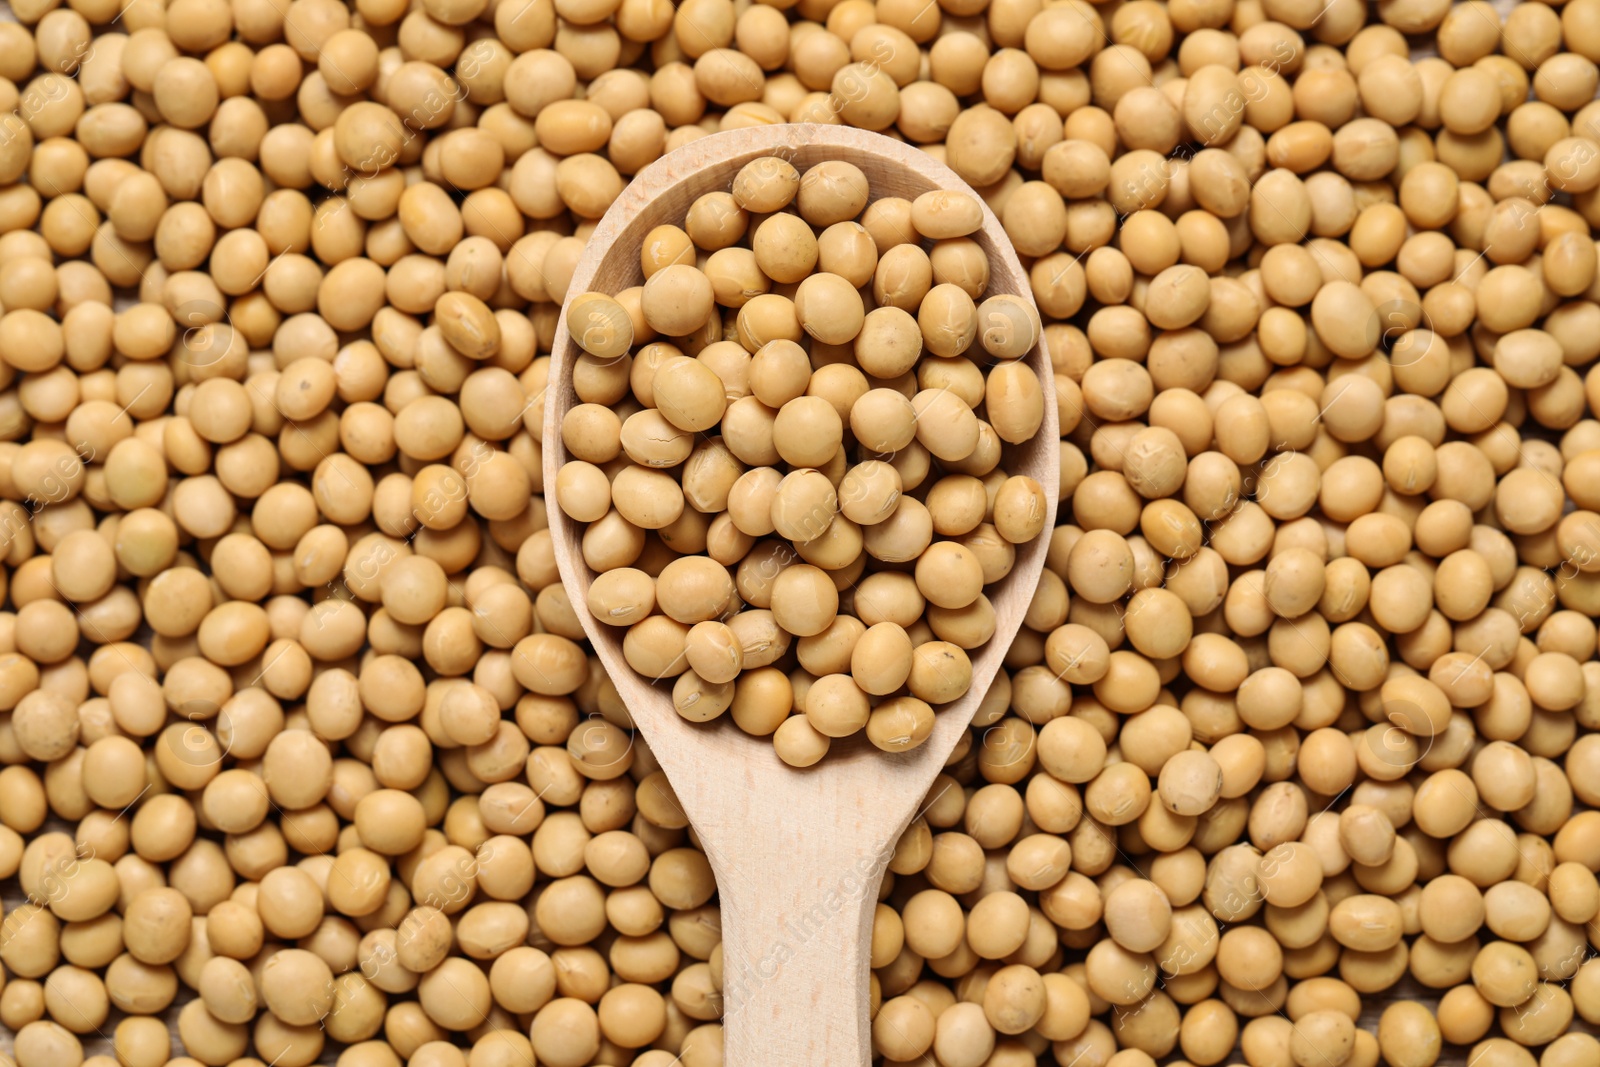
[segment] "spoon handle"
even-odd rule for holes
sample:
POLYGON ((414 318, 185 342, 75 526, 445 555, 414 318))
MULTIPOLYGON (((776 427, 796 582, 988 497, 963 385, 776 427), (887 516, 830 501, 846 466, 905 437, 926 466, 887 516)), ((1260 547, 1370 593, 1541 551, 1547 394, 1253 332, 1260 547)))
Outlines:
POLYGON ((742 842, 736 868, 718 870, 723 946, 724 1042, 726 1067, 866 1067, 870 1060, 871 1040, 867 987, 872 925, 879 885, 890 854, 879 844, 813 828, 807 833, 774 832, 767 827, 762 842, 742 842))

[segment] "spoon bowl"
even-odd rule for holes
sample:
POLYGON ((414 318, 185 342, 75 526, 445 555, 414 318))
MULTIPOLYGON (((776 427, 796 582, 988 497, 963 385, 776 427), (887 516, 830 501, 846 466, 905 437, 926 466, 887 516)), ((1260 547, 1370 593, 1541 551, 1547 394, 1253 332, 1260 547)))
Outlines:
MULTIPOLYGON (((586 606, 594 575, 579 550, 582 527, 552 506, 548 509, 555 556, 571 605, 649 749, 667 777, 717 876, 723 938, 724 1062, 731 1067, 843 1067, 868 1064, 872 1046, 867 989, 872 926, 879 885, 903 832, 931 799, 926 794, 973 720, 1035 593, 1054 524, 1059 476, 1059 437, 1051 366, 1038 345, 1025 357, 1045 389, 1045 420, 1034 440, 1006 449, 1006 470, 1038 480, 1049 500, 1043 535, 1018 548, 1013 571, 987 591, 997 616, 994 636, 972 654, 972 684, 964 697, 938 709, 931 735, 920 747, 893 755, 876 750, 861 735, 837 741, 817 766, 799 770, 781 763, 769 738, 745 735, 725 715, 708 725, 689 722, 677 714, 668 688, 637 675, 622 656, 623 630, 598 623, 586 606)), ((751 128, 710 135, 670 153, 641 171, 599 222, 573 274, 568 297, 591 291, 613 294, 643 282, 639 251, 647 233, 662 223, 680 223, 693 201, 709 191, 727 190, 742 166, 764 156, 780 155, 801 171, 825 160, 846 160, 865 172, 873 199, 968 188, 954 172, 921 150, 880 135, 842 126, 803 124, 751 128)), ((580 350, 568 334, 563 313, 553 343, 544 425, 544 485, 552 488, 567 454, 561 435, 562 418, 578 402, 571 378, 580 350)), ((989 295, 1013 294, 1033 304, 1028 278, 998 220, 985 204, 982 229, 973 235, 990 261, 989 295)))

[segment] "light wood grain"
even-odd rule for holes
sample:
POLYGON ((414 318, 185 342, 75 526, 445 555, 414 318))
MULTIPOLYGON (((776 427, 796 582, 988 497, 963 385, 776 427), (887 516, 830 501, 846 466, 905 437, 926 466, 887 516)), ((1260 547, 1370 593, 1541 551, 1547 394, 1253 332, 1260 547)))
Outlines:
MULTIPOLYGON (((621 655, 623 631, 596 622, 585 605, 592 574, 578 549, 582 528, 550 508, 555 553, 572 605, 633 718, 677 792, 717 876, 727 991, 725 1034, 728 1067, 841 1067, 867 1063, 871 1047, 866 994, 871 921, 877 886, 897 839, 916 813, 937 773, 968 726, 1021 622, 1042 570, 1047 538, 1019 548, 1013 572, 988 591, 998 616, 995 636, 974 655, 969 695, 940 709, 931 738, 917 750, 888 757, 858 737, 838 743, 818 767, 797 771, 779 762, 769 739, 746 736, 724 717, 710 724, 687 723, 673 709, 669 689, 634 675, 621 655)), ((847 160, 865 171, 874 197, 914 197, 928 190, 967 188, 954 173, 916 148, 861 130, 827 125, 789 125, 733 131, 697 140, 643 170, 601 221, 576 271, 568 293, 617 292, 642 282, 639 247, 652 226, 682 220, 691 202, 708 191, 728 189, 740 166, 761 156, 781 155, 801 170, 828 159, 847 160)), ((559 429, 564 413, 577 402, 570 376, 577 350, 562 324, 555 337, 546 402, 544 484, 551 486, 566 456, 559 429)), ((1009 293, 1033 300, 1026 276, 997 219, 986 207, 979 240, 991 262, 990 294, 1009 293)), ((1046 396, 1046 422, 1035 440, 1008 453, 1006 469, 1031 475, 1051 493, 1059 480, 1054 393, 1046 396)), ((1053 376, 1038 347, 1027 358, 1048 390, 1053 376)), ((1045 529, 1054 525, 1053 500, 1045 529)))

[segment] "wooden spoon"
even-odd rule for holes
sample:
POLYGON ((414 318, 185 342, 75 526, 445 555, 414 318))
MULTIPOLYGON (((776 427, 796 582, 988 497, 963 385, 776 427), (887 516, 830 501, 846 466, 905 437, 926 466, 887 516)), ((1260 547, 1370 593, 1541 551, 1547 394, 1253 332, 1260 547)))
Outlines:
MULTIPOLYGON (((621 654, 624 630, 597 623, 586 607, 593 577, 580 552, 581 527, 549 507, 555 557, 574 610, 654 757, 666 773, 717 877, 723 938, 725 1062, 731 1067, 843 1067, 868 1064, 872 1046, 867 993, 871 932, 879 884, 896 845, 974 717, 1034 595, 1054 521, 1059 472, 1058 429, 1050 366, 1038 346, 1027 358, 1045 388, 1045 421, 1036 439, 1007 453, 1008 470, 1034 477, 1051 500, 1043 537, 1018 549, 1014 570, 989 593, 996 613, 996 633, 973 657, 969 694, 939 710, 931 737, 917 749, 890 756, 871 747, 862 735, 838 742, 815 768, 794 770, 777 759, 770 738, 747 736, 724 717, 710 724, 693 724, 677 715, 668 689, 634 674, 621 654)), ((955 173, 920 150, 877 134, 840 126, 807 124, 751 128, 711 135, 668 154, 639 174, 602 218, 571 278, 569 297, 593 290, 612 294, 643 282, 639 252, 645 235, 659 223, 681 223, 691 203, 705 192, 727 189, 744 163, 778 154, 801 170, 827 159, 849 161, 866 173, 874 197, 915 197, 928 190, 967 188, 955 173)), ((544 485, 551 488, 567 456, 560 430, 564 414, 577 402, 571 376, 579 350, 569 337, 563 316, 554 339, 544 427, 544 485)), ((1028 278, 994 214, 986 207, 979 240, 991 264, 990 294, 1011 293, 1032 301, 1028 278)))

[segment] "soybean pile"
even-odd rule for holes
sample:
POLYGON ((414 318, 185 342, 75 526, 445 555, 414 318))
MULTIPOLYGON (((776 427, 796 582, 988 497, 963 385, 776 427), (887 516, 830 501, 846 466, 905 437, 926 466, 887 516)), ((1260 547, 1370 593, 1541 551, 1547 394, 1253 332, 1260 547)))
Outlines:
POLYGON ((936 712, 968 694, 974 675, 969 653, 996 637, 996 612, 986 592, 1011 575, 1019 547, 1040 537, 1049 519, 1044 486, 1011 468, 1045 423, 1046 393, 1026 358, 1039 342, 1039 313, 1016 294, 991 294, 988 255, 974 238, 984 218, 974 194, 937 188, 915 198, 876 197, 860 167, 831 159, 801 172, 782 156, 762 156, 740 167, 730 187, 698 196, 681 220, 654 226, 640 248, 643 284, 615 294, 584 292, 568 303, 567 325, 581 352, 572 367, 577 404, 563 413, 560 431, 569 456, 556 474, 555 505, 580 524, 582 562, 598 572, 584 597, 594 619, 622 631, 626 665, 647 680, 671 680, 672 704, 688 721, 709 722, 727 713, 739 730, 771 739, 777 756, 790 767, 814 766, 839 738, 863 733, 874 748, 893 753, 919 748, 933 731, 936 712), (800 671, 792 677, 775 665, 792 647, 800 671), (710 325, 720 306, 736 316, 726 339, 722 322, 710 325), (861 291, 870 286, 876 307, 867 313, 861 291))
MULTIPOLYGON (((714 881, 670 789, 586 643, 554 569, 540 464, 548 353, 585 240, 630 177, 666 151, 718 130, 791 121, 846 123, 918 144, 980 191, 1028 266, 1061 419, 1061 505, 1046 572, 1004 670, 889 864, 872 933, 873 1046, 884 1062, 963 1067, 1217 1065, 1260 1067, 1596 1067, 1600 893, 1600 489, 1600 311, 1593 226, 1600 221, 1600 0, 1495 7, 1437 0, 992 0, 418 0, 16 0, 0 33, 0 861, 0 1061, 5 1067, 638 1065, 720 1064, 721 950, 714 881), (1373 1033, 1354 1020, 1398 988, 1373 1033)), ((802 694, 813 679, 794 653, 771 664, 802 694)), ((738 340, 737 317, 719 303, 708 340, 738 340)))

